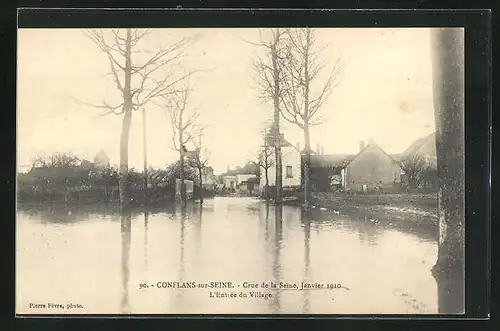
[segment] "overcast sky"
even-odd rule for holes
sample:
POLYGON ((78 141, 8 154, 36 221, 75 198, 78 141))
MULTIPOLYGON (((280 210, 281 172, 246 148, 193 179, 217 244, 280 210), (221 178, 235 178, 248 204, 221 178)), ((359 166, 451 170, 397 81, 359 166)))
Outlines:
MULTIPOLYGON (((340 57, 343 69, 339 84, 320 111, 326 123, 311 130, 312 148, 318 143, 323 144, 325 153, 357 153, 360 140, 372 138, 389 153, 400 153, 415 140, 434 131, 430 53, 429 29, 383 29, 338 28, 316 30, 319 44, 326 45, 323 55, 330 67, 340 57)), ((18 165, 29 165, 36 154, 68 151, 91 160, 101 148, 107 153, 113 163, 118 164, 121 117, 114 115, 99 118, 97 109, 76 104, 73 99, 94 103, 117 100, 119 95, 109 75, 109 65, 106 57, 79 29, 20 29, 18 33, 18 104, 17 108, 18 144, 18 165)), ((184 63, 187 67, 206 70, 191 79, 195 88, 188 106, 191 110, 197 108, 201 113, 200 124, 208 126, 204 140, 205 147, 210 150, 210 163, 218 174, 229 166, 234 167, 254 158, 260 142, 259 133, 265 122, 272 114, 272 104, 261 103, 253 86, 252 55, 261 52, 259 48, 245 41, 258 42, 259 36, 258 29, 155 29, 142 44, 141 49, 154 51, 160 45, 167 46, 182 36, 199 34, 196 43, 189 48, 189 56, 184 63)), ((165 110, 155 105, 146 106, 147 117, 148 158, 151 166, 162 167, 176 160, 177 156, 172 148, 172 132, 165 110)), ((130 167, 142 168, 142 119, 140 113, 134 113, 130 139, 130 167)), ((290 142, 304 145, 302 132, 294 126, 285 125, 283 131, 290 142)))

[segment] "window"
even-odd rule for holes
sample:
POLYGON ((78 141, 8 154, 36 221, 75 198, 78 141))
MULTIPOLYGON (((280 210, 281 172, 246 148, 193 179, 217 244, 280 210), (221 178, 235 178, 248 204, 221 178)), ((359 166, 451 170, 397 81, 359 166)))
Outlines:
POLYGON ((291 178, 293 177, 292 170, 292 166, 286 166, 286 178, 291 178))

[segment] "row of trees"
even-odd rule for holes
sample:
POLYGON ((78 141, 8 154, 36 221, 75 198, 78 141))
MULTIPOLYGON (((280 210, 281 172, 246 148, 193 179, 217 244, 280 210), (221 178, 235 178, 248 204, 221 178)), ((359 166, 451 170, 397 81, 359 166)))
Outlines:
MULTIPOLYGON (((66 201, 72 198, 77 198, 89 193, 91 199, 114 200, 113 192, 119 189, 119 167, 113 166, 97 167, 89 162, 67 153, 57 153, 47 156, 40 156, 35 159, 33 167, 28 173, 18 175, 20 199, 43 199, 62 198, 66 201)), ((197 167, 198 161, 194 153, 189 157, 186 165, 182 169, 179 161, 173 163, 163 169, 148 167, 146 172, 130 168, 127 175, 130 191, 135 193, 148 191, 152 194, 170 197, 175 189, 175 180, 183 174, 185 179, 191 180, 201 183, 201 174, 197 167), (148 180, 143 181, 146 175, 148 180)), ((140 196, 135 196, 134 200, 139 200, 140 196)))
MULTIPOLYGON (((431 57, 433 76, 434 111, 436 126, 436 145, 439 229, 440 227, 438 258, 432 271, 438 281, 440 313, 464 313, 464 213, 465 208, 464 179, 464 83, 464 34, 462 29, 434 29, 431 33, 431 57)), ((262 96, 273 101, 274 111, 273 135, 279 136, 279 115, 301 128, 304 134, 306 162, 305 167, 305 208, 309 205, 310 178, 309 167, 310 154, 309 129, 335 81, 339 67, 335 65, 332 74, 318 91, 318 97, 311 97, 311 79, 322 67, 311 70, 311 60, 318 56, 310 51, 314 40, 312 29, 272 29, 270 38, 262 38, 258 45, 265 48, 267 58, 256 60, 257 82, 260 88, 262 96)), ((411 185, 416 186, 422 179, 422 174, 429 170, 420 158, 411 158, 401 163, 406 170, 411 185)), ((280 149, 278 140, 275 145, 277 202, 280 201, 281 178, 280 149)), ((267 152, 264 152, 260 163, 268 166, 267 152)))
POLYGON ((111 76, 116 88, 117 95, 99 104, 77 101, 79 103, 104 110, 102 115, 114 114, 122 117, 122 129, 120 137, 120 160, 118 169, 120 202, 122 207, 126 208, 130 202, 129 185, 129 169, 128 154, 130 129, 134 111, 142 110, 143 115, 144 143, 144 181, 146 186, 149 178, 147 165, 146 142, 146 106, 153 104, 164 110, 169 116, 173 131, 173 146, 179 154, 179 163, 180 169, 179 178, 181 182, 181 202, 185 206, 186 198, 186 190, 184 181, 186 177, 185 164, 188 153, 186 146, 195 136, 199 137, 198 144, 189 155, 190 159, 199 171, 201 181, 201 172, 207 163, 206 156, 202 156, 201 139, 203 128, 199 126, 197 122, 199 115, 197 111, 188 111, 188 97, 192 90, 189 83, 190 77, 201 70, 185 68, 183 64, 188 48, 196 40, 197 36, 181 38, 166 47, 160 47, 153 51, 149 51, 145 45, 145 41, 152 31, 148 29, 129 29, 97 30, 85 30, 86 35, 102 51, 109 63, 111 76))
POLYGON ((262 100, 267 102, 271 101, 274 109, 272 125, 265 131, 264 145, 259 156, 259 162, 265 173, 267 183, 267 169, 274 165, 276 169, 276 188, 275 199, 276 203, 281 203, 282 179, 280 117, 302 130, 304 137, 304 153, 305 157, 304 176, 304 208, 309 210, 311 198, 310 163, 311 148, 310 143, 310 131, 312 127, 319 125, 323 122, 320 116, 320 111, 335 87, 339 82, 339 77, 342 68, 339 58, 327 69, 327 63, 321 60, 321 51, 325 48, 317 43, 315 30, 310 28, 293 28, 283 29, 271 29, 268 37, 260 33, 260 42, 253 44, 264 49, 264 55, 256 58, 254 64, 256 76, 255 81, 259 91, 259 96, 262 100), (274 161, 270 161, 270 154, 274 154, 274 161), (271 147, 274 151, 270 152, 271 147))

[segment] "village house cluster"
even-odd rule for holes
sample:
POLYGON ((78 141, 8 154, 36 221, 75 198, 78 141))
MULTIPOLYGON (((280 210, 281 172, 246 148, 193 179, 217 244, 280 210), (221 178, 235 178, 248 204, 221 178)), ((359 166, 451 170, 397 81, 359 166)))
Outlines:
MULTIPOLYGON (((435 132, 415 141, 405 150, 400 154, 387 154, 373 139, 366 142, 360 140, 358 153, 346 155, 336 154, 324 154, 323 146, 317 145, 316 151, 311 151, 310 161, 311 181, 312 190, 318 192, 358 192, 362 193, 377 192, 392 192, 404 190, 408 187, 408 172, 412 171, 405 162, 413 158, 422 160, 422 166, 425 162, 425 171, 420 174, 422 178, 418 183, 417 188, 433 190, 436 185, 436 161, 435 132)), ((303 186, 305 154, 304 150, 300 150, 300 144, 293 145, 282 136, 281 144, 282 150, 282 176, 283 190, 295 190, 303 186)), ((273 187, 275 183, 276 168, 272 166, 268 170, 269 187, 273 187)), ((263 191, 265 184, 261 175, 259 189, 263 191)))
MULTIPOLYGON (((318 144, 315 151, 310 152, 311 189, 315 192, 369 193, 400 192, 408 189, 412 173, 420 169, 412 169, 405 161, 417 158, 426 168, 420 170, 419 180, 412 189, 434 190, 436 186, 436 161, 435 132, 415 141, 400 154, 388 154, 373 139, 366 142, 360 140, 358 153, 346 155, 340 154, 325 154, 323 146, 318 144)), ((266 192, 266 183, 263 170, 257 162, 248 162, 245 166, 229 170, 218 176, 214 174, 213 168, 209 166, 204 167, 201 172, 202 180, 200 189, 213 195, 259 196, 266 192)), ((39 179, 43 178, 47 183, 54 182, 59 178, 65 177, 65 185, 69 191, 81 190, 80 177, 91 178, 94 174, 99 176, 102 171, 111 169, 109 158, 102 150, 94 157, 93 161, 81 160, 80 164, 74 166, 56 167, 43 165, 33 166, 31 170, 22 176, 20 189, 31 187, 38 191, 39 179), (75 178, 74 186, 70 179, 75 178)), ((284 195, 292 195, 304 185, 304 174, 305 152, 298 144, 292 145, 281 133, 282 169, 282 182, 284 195)), ((94 180, 91 185, 104 190, 104 198, 112 200, 118 196, 118 177, 110 173, 107 180, 94 180)), ((185 178, 187 198, 194 199, 198 178, 185 178)), ((276 169, 274 164, 267 169, 268 189, 271 193, 275 187, 276 169)), ((148 190, 165 188, 168 182, 163 180, 156 183, 149 181, 148 190)), ((175 198, 180 198, 181 181, 175 178, 175 198)), ((138 185, 142 186, 142 180, 138 178, 138 185)))

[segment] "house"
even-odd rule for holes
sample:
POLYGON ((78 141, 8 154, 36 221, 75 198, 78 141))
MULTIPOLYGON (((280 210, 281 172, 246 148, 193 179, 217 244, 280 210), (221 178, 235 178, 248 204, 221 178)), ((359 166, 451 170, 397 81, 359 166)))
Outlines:
POLYGON ((238 186, 239 187, 244 181, 245 183, 251 178, 255 178, 258 176, 254 174, 237 174, 236 177, 236 186, 238 186))
POLYGON ((259 195, 259 178, 255 176, 253 176, 241 182, 238 186, 238 192, 241 194, 255 195, 259 195))
MULTIPOLYGON (((193 198, 194 186, 194 181, 190 180, 184 180, 184 183, 186 187, 186 198, 189 200, 193 198)), ((180 179, 176 178, 176 189, 175 193, 176 199, 180 199, 181 193, 181 183, 180 179)))
POLYGON ((207 189, 214 189, 217 182, 216 176, 214 175, 214 171, 212 167, 204 167, 202 170, 202 186, 207 189))
MULTIPOLYGON (((280 141, 282 158, 282 186, 284 190, 290 190, 301 187, 301 158, 300 147, 299 145, 293 146, 290 142, 285 139, 284 134, 281 134, 281 143, 280 141)), ((276 185, 276 167, 275 166, 268 168, 268 176, 269 186, 272 187, 276 185)), ((260 188, 262 192, 265 185, 265 180, 260 180, 260 188)), ((260 178, 264 178, 263 174, 260 178)))
POLYGON ((401 185, 401 178, 402 170, 397 160, 387 153, 371 139, 366 146, 364 142, 360 142, 360 148, 358 154, 346 155, 333 155, 315 154, 311 155, 311 183, 313 191, 340 191, 363 192, 386 190, 385 191, 399 190, 401 185))
MULTIPOLYGON (((399 160, 403 165, 403 169, 405 169, 404 162, 415 156, 417 161, 413 161, 414 165, 419 166, 418 160, 426 161, 422 169, 412 169, 413 172, 423 171, 421 182, 419 186, 423 188, 437 188, 437 166, 436 143, 436 136, 434 131, 433 133, 418 139, 411 144, 403 153, 399 155, 399 160)), ((403 181, 407 182, 407 174, 403 174, 403 181)))
POLYGON ((229 189, 236 189, 236 175, 224 175, 226 176, 222 176, 222 184, 224 188, 229 189))
POLYGON ((85 159, 82 159, 81 162, 81 167, 85 169, 89 169, 89 170, 93 169, 94 165, 93 163, 85 159))
POLYGON ((436 144, 436 136, 434 132, 413 142, 399 157, 401 161, 405 159, 410 156, 419 156, 423 158, 428 162, 431 167, 435 168, 437 167, 436 144))
POLYGON ((65 195, 71 192, 75 192, 83 190, 87 188, 90 170, 78 166, 66 167, 58 167, 60 168, 43 166, 41 167, 32 167, 29 172, 20 177, 21 181, 20 188, 24 188, 31 187, 34 191, 42 194, 47 193, 58 195, 65 195))
POLYGON ((97 168, 102 168, 109 167, 110 163, 110 159, 109 158, 103 150, 100 150, 96 156, 94 158, 94 166, 97 168))

